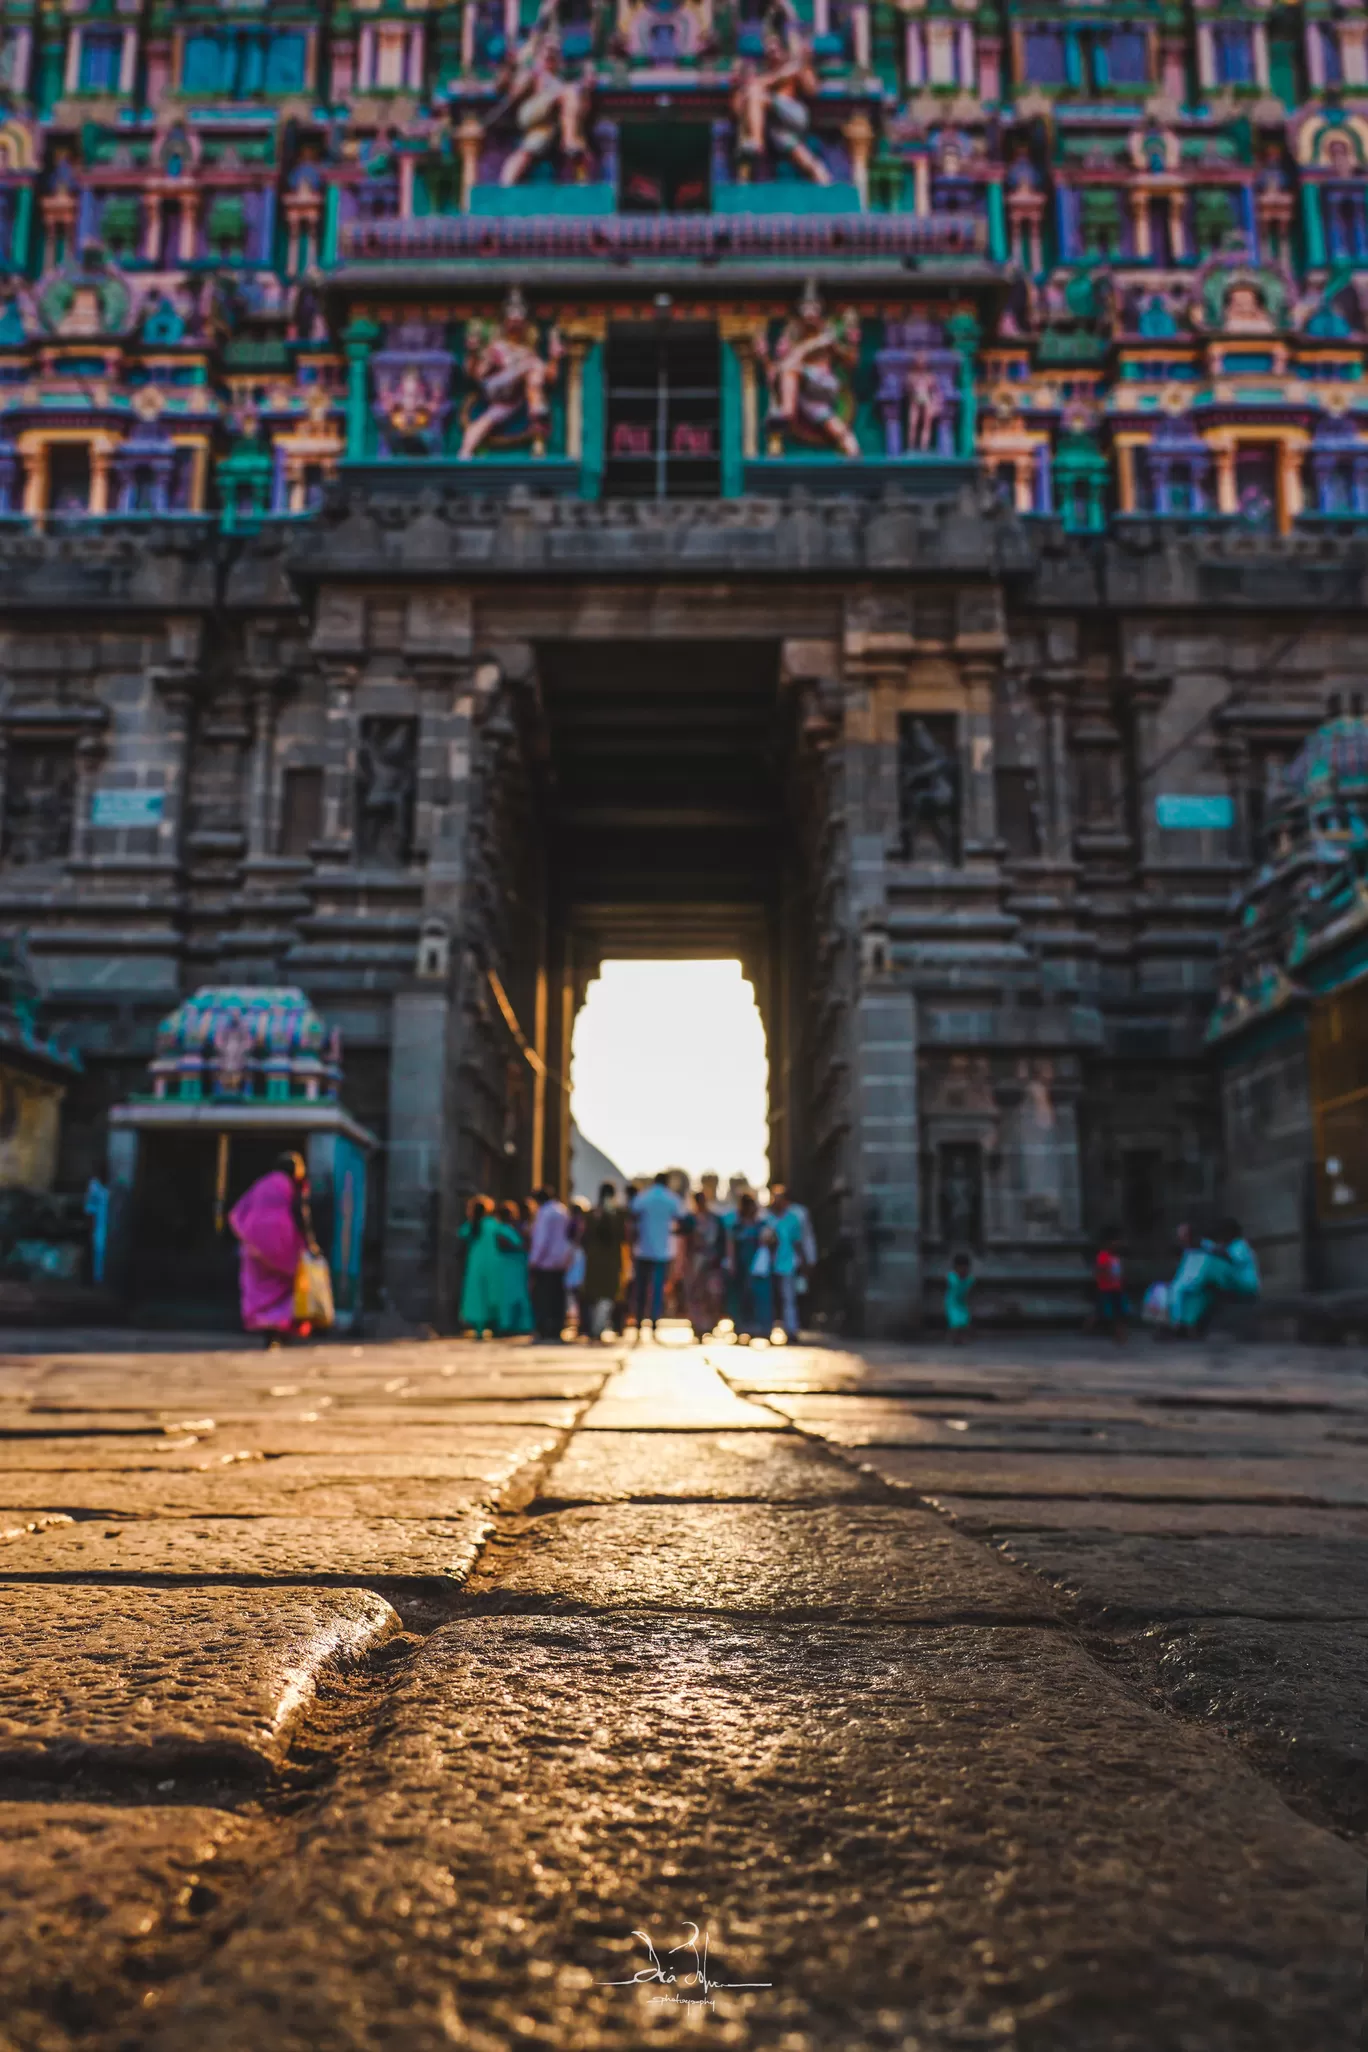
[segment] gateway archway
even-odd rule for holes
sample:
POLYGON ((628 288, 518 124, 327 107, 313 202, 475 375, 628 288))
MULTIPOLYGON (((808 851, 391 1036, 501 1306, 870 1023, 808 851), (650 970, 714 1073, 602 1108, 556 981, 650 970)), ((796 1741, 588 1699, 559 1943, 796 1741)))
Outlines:
MULTIPOLYGON (((641 1178, 667 1167, 684 1169, 695 1182, 711 1169, 724 1185, 737 1174, 759 1189, 768 1181, 767 1048, 754 993, 737 960, 694 958, 682 960, 604 960, 577 1018, 572 1047, 571 1108, 575 1131, 611 1161, 622 1177, 641 1178)), ((580 1172, 575 1194, 595 1198, 599 1183, 580 1172)))

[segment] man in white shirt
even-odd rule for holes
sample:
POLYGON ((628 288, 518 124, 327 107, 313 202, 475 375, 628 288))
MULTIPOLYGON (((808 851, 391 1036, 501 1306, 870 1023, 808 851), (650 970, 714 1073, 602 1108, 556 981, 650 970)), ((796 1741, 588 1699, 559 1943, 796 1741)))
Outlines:
POLYGON ((660 1171, 652 1183, 632 1200, 631 1209, 635 1235, 635 1305, 638 1339, 644 1322, 649 1318, 653 1334, 661 1312, 665 1280, 673 1254, 672 1234, 676 1223, 688 1208, 669 1186, 666 1171, 660 1171))

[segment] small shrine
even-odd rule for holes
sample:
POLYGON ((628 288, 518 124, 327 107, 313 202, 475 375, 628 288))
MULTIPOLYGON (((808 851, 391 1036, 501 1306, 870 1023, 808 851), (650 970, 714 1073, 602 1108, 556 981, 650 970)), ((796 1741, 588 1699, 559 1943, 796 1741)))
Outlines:
POLYGON ((343 1074, 340 1030, 328 1028, 299 987, 201 987, 159 1026, 148 1091, 114 1108, 110 1115, 109 1160, 110 1213, 108 1279, 143 1320, 191 1325, 232 1323, 236 1315, 237 1248, 226 1220, 238 1197, 286 1151, 300 1152, 308 1163, 314 1231, 332 1269, 338 1330, 352 1330, 360 1317, 368 1158, 378 1144, 374 1135, 352 1118, 341 1101, 343 1074))
MULTIPOLYGON (((23 1319, 43 1315, 39 1298, 73 1303, 92 1266, 87 1253, 91 1237, 80 1195, 57 1190, 63 1099, 83 1069, 79 1055, 46 1030, 41 1018, 41 995, 22 936, 0 939, 0 1304, 7 1314, 23 1319)), ((89 1315, 89 1303, 80 1304, 81 1315, 89 1315)))
POLYGON ((0 939, 0 1191, 51 1192, 57 1175, 61 1107, 67 1086, 82 1071, 79 1055, 46 1032, 40 1022, 40 994, 22 939, 0 939))

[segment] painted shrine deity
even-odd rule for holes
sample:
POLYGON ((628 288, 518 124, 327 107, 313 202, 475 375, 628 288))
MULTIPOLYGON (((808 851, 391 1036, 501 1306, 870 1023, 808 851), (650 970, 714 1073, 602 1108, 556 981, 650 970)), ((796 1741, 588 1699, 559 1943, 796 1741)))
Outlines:
POLYGON ((785 160, 813 182, 823 186, 831 183, 831 173, 809 140, 811 117, 807 103, 817 95, 818 83, 809 46, 790 10, 784 12, 766 29, 763 55, 758 65, 747 58, 736 67, 731 100, 737 123, 737 146, 740 175, 747 179, 770 158, 785 160))
POLYGON ((662 65, 694 59, 716 46, 712 0, 618 0, 615 42, 617 48, 635 62, 662 65))
POLYGON ((545 456, 550 417, 549 389, 558 376, 563 348, 558 331, 552 326, 547 339, 545 356, 539 352, 537 326, 529 316, 521 293, 515 288, 508 296, 501 319, 494 321, 475 319, 467 324, 465 370, 475 390, 463 409, 462 459, 472 459, 486 445, 505 448, 529 445, 534 456, 545 456))
POLYGON ((586 123, 591 95, 592 68, 587 66, 581 79, 566 78, 559 31, 544 7, 542 15, 505 70, 503 99, 484 126, 490 127, 503 115, 512 112, 520 138, 501 168, 499 183, 506 187, 518 186, 535 165, 558 156, 576 177, 584 175, 588 161, 586 123))
POLYGON ((810 444, 831 446, 849 458, 859 458, 860 448, 851 424, 855 409, 852 375, 859 353, 860 321, 852 309, 828 318, 814 285, 808 286, 797 315, 786 324, 771 352, 762 341, 760 348, 769 379, 770 401, 767 426, 771 454, 782 454, 789 439, 810 444))
POLYGON ((433 456, 441 452, 451 401, 452 362, 440 327, 420 321, 401 321, 391 329, 384 348, 372 359, 376 395, 373 410, 379 426, 386 454, 433 456))

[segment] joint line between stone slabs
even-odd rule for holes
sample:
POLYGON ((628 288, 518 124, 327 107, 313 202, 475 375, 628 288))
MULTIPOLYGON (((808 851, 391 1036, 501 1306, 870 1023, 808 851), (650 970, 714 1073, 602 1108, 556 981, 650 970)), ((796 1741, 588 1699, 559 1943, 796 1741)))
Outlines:
POLYGON ((515 1593, 501 1595, 497 1583, 487 1592, 468 1598, 457 1614, 461 1619, 478 1620, 528 1617, 546 1620, 628 1620, 632 1617, 705 1623, 711 1621, 763 1629, 831 1625, 862 1634, 995 1629, 1047 1632, 1082 1641, 1083 1629, 1078 1622, 1048 1611, 947 1610, 920 1618, 879 1617, 831 1606, 814 1606, 776 1611, 758 1608, 656 1604, 641 1596, 621 1605, 598 1604, 515 1593))

